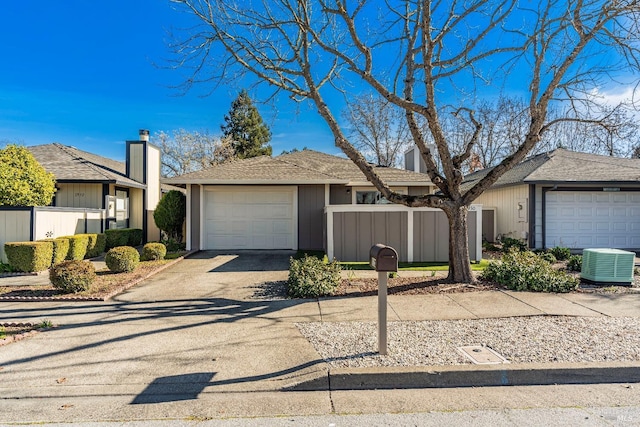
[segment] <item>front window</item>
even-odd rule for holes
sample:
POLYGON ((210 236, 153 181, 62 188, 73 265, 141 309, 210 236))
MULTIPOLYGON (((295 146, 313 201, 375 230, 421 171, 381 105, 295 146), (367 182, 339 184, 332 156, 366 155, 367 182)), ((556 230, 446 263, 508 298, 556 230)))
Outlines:
POLYGON ((380 204, 383 199, 387 202, 381 195, 379 191, 356 191, 356 204, 380 204))

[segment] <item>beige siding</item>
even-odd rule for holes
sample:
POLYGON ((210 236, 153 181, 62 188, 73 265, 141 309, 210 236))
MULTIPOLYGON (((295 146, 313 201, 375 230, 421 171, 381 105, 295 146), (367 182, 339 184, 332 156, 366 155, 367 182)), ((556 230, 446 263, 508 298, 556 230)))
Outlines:
POLYGON ((81 209, 74 209, 54 208, 45 210, 41 209, 36 209, 34 217, 34 240, 38 240, 46 238, 52 238, 70 235, 85 233, 85 212, 81 209))
POLYGON ((30 241, 31 214, 31 210, 0 210, 0 261, 6 264, 7 260, 4 250, 4 244, 8 242, 30 241))
POLYGON ((129 188, 129 228, 143 228, 143 219, 145 214, 143 206, 143 189, 129 188))
POLYGON ((161 165, 159 148, 147 144, 147 178, 146 182, 147 186, 147 202, 146 206, 148 210, 155 210, 161 196, 160 181, 160 169, 161 165))
POLYGON ((407 261, 407 212, 335 212, 333 220, 334 257, 339 260, 348 261, 368 261, 370 248, 375 244, 380 243, 393 247, 398 253, 399 261, 407 261))
POLYGON ((529 227, 529 221, 528 217, 529 213, 528 203, 529 191, 528 185, 522 185, 487 190, 474 202, 480 204, 486 207, 496 207, 496 235, 507 236, 517 238, 527 238, 529 227))
POLYGON ((131 143, 127 143, 129 148, 128 159, 128 173, 129 178, 141 183, 144 182, 144 148, 145 144, 141 142, 139 143, 131 143))
POLYGON ((55 206, 60 207, 87 208, 93 208, 98 209, 102 208, 103 203, 102 196, 102 184, 91 184, 69 183, 57 183, 58 189, 55 196, 55 206))
POLYGON ((147 233, 146 242, 155 242, 161 240, 160 229, 156 226, 153 214, 154 214, 154 210, 147 210, 147 233))
POLYGON ((325 202, 325 185, 300 185, 298 188, 298 248, 304 250, 320 250, 324 249, 324 227, 323 210, 325 202))

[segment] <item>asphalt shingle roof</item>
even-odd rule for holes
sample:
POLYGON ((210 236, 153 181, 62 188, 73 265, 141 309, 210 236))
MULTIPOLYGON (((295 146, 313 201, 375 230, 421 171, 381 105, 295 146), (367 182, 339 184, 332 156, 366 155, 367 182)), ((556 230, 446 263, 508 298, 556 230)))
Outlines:
MULTIPOLYGON (((274 158, 265 156, 234 161, 218 165, 199 171, 167 179, 162 182, 169 184, 184 184, 191 183, 222 184, 231 182, 296 184, 315 183, 328 183, 345 184, 357 182, 365 182, 366 178, 353 162, 347 159, 311 150, 304 150, 282 155, 274 158)), ((418 185, 430 185, 427 175, 400 169, 381 167, 375 167, 376 171, 382 179, 389 183, 414 183, 418 185)))
POLYGON ((53 173, 57 181, 70 181, 79 182, 84 181, 113 182, 119 185, 141 188, 145 188, 145 185, 126 177, 126 167, 125 163, 113 160, 57 143, 49 144, 26 147, 47 171, 53 173))
MULTIPOLYGON (((549 152, 540 154, 529 158, 520 163, 499 178, 493 187, 507 186, 525 183, 588 183, 629 182, 640 183, 640 159, 629 159, 612 157, 595 154, 576 152, 560 148, 549 152)), ((485 176, 492 169, 485 169, 466 176, 463 185, 463 190, 470 187, 485 176)))

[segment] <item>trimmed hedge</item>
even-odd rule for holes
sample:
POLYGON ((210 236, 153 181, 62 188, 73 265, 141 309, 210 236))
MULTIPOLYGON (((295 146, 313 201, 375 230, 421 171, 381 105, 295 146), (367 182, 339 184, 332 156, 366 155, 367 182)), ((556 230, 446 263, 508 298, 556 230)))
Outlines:
POLYGON ((33 242, 8 242, 4 244, 5 253, 7 257, 9 265, 17 271, 26 272, 37 272, 46 270, 51 266, 53 255, 53 242, 49 241, 37 241, 33 242))
POLYGON ((140 256, 138 252, 135 248, 128 246, 118 246, 120 247, 111 248, 107 253, 105 257, 105 262, 110 271, 117 273, 122 272, 129 272, 134 270, 138 265, 140 260, 140 256))
POLYGON ((49 271, 49 277, 52 284, 55 288, 61 290, 66 293, 77 293, 88 289, 96 277, 94 265, 89 261, 73 260, 67 260, 53 266, 49 271))
POLYGON ((89 239, 88 235, 84 234, 75 234, 77 235, 65 236, 62 238, 68 239, 70 245, 66 260, 84 260, 87 250, 89 239))
POLYGON ((167 250, 166 246, 162 243, 146 243, 143 248, 141 257, 141 261, 162 260, 166 256, 167 250))
POLYGON ((81 234, 87 236, 88 240, 87 249, 85 256, 85 258, 93 258, 98 256, 105 251, 106 239, 106 235, 99 233, 90 233, 86 234, 81 234))
POLYGON ((129 228, 124 229, 110 229, 105 231, 106 239, 106 249, 108 250, 115 247, 124 246, 139 246, 142 242, 143 234, 143 230, 139 229, 129 228))
POLYGON ((53 253, 52 257, 51 266, 59 263, 65 260, 69 252, 70 244, 68 239, 63 237, 58 238, 44 239, 40 241, 48 241, 52 242, 53 246, 53 253))

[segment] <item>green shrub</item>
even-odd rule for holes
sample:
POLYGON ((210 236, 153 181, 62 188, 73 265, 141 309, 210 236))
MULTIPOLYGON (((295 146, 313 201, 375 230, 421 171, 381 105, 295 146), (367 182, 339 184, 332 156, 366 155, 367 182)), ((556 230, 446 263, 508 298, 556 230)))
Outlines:
POLYGON ((9 265, 17 271, 26 272, 36 272, 43 271, 49 268, 52 262, 53 256, 53 243, 50 241, 36 241, 34 242, 8 242, 4 244, 5 253, 7 257, 9 265))
POLYGON ((98 256, 104 253, 106 248, 106 235, 103 233, 99 233, 95 236, 97 236, 96 243, 94 249, 95 256, 98 256))
POLYGON ((544 251, 542 251, 537 253, 536 253, 538 257, 552 264, 557 262, 557 260, 556 258, 552 253, 544 251))
POLYGON ((340 266, 338 262, 334 261, 326 263, 315 257, 310 257, 305 254, 303 258, 299 259, 290 258, 290 264, 289 275, 287 283, 287 292, 290 297, 299 298, 314 298, 332 294, 336 290, 340 283, 340 266))
POLYGON ((568 258, 567 267, 568 271, 579 272, 582 270, 582 255, 573 255, 568 258))
POLYGON ((565 247, 556 247, 549 249, 549 252, 553 254, 559 262, 560 261, 567 260, 571 255, 570 249, 565 247))
POLYGON ((95 269, 93 265, 90 261, 74 260, 68 260, 59 263, 50 268, 49 273, 50 281, 55 288, 67 293, 75 293, 87 290, 96 278, 95 269))
POLYGON ((579 281, 563 271, 556 270, 548 263, 532 252, 528 251, 520 252, 516 250, 512 250, 502 256, 502 261, 492 261, 483 273, 483 278, 496 282, 510 289, 520 291, 557 292, 568 292, 578 287, 579 281))
POLYGON ((121 246, 110 249, 106 254, 105 259, 106 264, 110 271, 117 273, 122 272, 129 272, 134 270, 138 266, 140 259, 139 253, 135 248, 128 246, 121 246))
POLYGON ((104 250, 104 237, 100 238, 99 236, 103 236, 105 235, 95 233, 81 234, 85 237, 86 235, 88 240, 86 253, 84 258, 93 258, 99 256, 104 250))
POLYGON ((148 243, 144 245, 142 252, 141 259, 142 261, 159 260, 163 260, 167 252, 167 249, 165 245, 161 243, 148 243))
POLYGON ((53 248, 53 253, 52 257, 51 266, 61 262, 65 260, 69 252, 70 244, 68 238, 60 237, 62 238, 44 239, 41 241, 48 241, 52 242, 53 248))
POLYGON ((106 242, 105 249, 109 250, 112 248, 122 246, 126 246, 128 242, 128 234, 127 229, 109 229, 105 231, 106 242))
POLYGON ((69 260, 83 260, 87 252, 87 248, 89 240, 88 235, 84 234, 75 234, 77 235, 65 236, 63 237, 69 240, 69 250, 66 259, 69 260))
POLYGON ((168 252, 177 252, 183 250, 184 250, 186 245, 183 243, 177 242, 176 240, 172 239, 165 239, 167 240, 162 240, 162 242, 165 246, 166 247, 168 252))
POLYGON ((143 230, 141 229, 136 229, 130 228, 132 229, 126 229, 128 233, 127 245, 130 246, 138 246, 142 244, 143 234, 143 230))
POLYGON ((167 238, 180 242, 182 241, 182 233, 184 221, 186 217, 186 196, 179 191, 173 190, 165 194, 158 203, 153 214, 155 225, 166 234, 167 238))
POLYGON ((502 245, 502 251, 506 253, 512 248, 514 248, 519 251, 524 251, 528 248, 525 242, 519 239, 507 237, 502 237, 501 241, 502 245))
POLYGON ((142 229, 127 228, 125 229, 110 229, 105 231, 106 239, 106 249, 109 249, 120 246, 137 246, 142 243, 143 233, 142 229))

